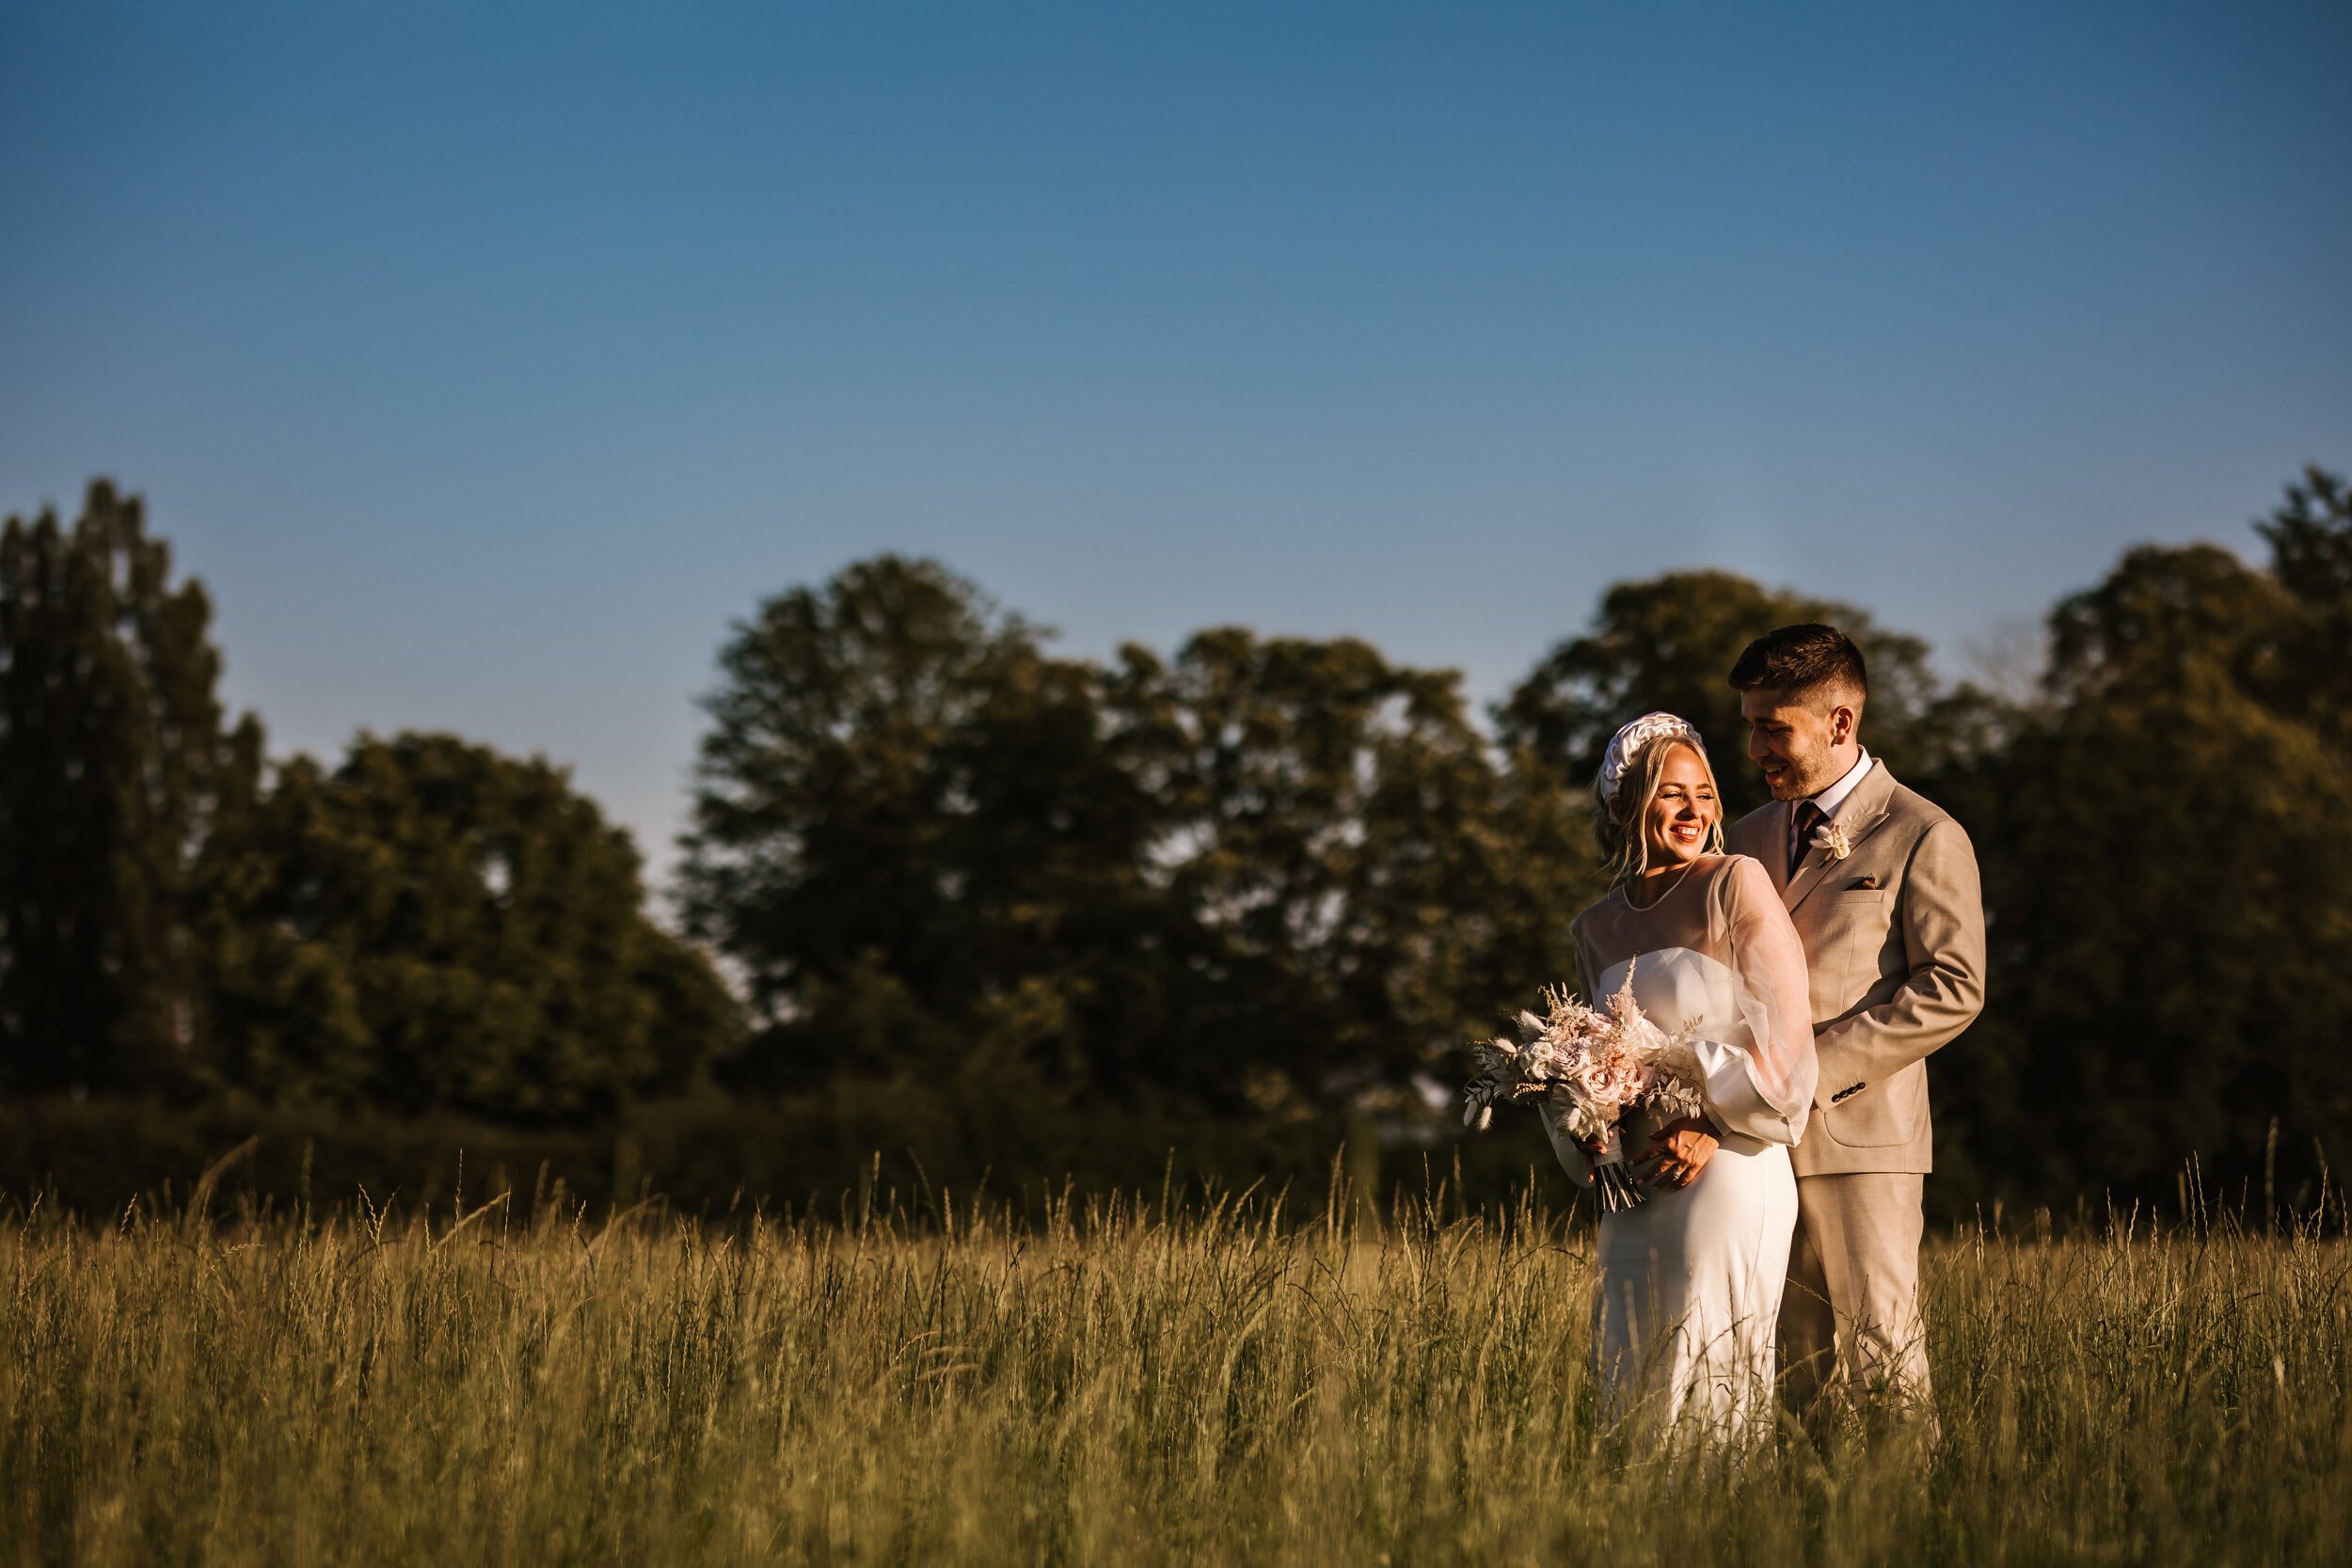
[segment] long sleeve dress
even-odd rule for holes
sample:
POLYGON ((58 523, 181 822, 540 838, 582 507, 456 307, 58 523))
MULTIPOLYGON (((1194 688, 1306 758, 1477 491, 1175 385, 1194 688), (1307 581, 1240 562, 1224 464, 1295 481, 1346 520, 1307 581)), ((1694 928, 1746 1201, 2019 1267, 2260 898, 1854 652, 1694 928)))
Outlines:
MULTIPOLYGON (((1649 1019, 1670 1032, 1692 1025, 1706 1074, 1705 1111, 1722 1137, 1721 1148, 1688 1187, 1645 1186, 1646 1202, 1601 1220, 1593 1340, 1608 1417, 1626 1427, 1735 1440, 1752 1419, 1770 1419, 1776 1323, 1798 1205, 1788 1149, 1803 1135, 1817 1076, 1803 945, 1763 866, 1746 856, 1708 857, 1632 892, 1655 903, 1638 908, 1623 885, 1579 915, 1571 929, 1587 1001, 1603 1006, 1631 974, 1634 997, 1649 1019)), ((1549 1112, 1543 1119, 1562 1164, 1579 1182, 1591 1180, 1584 1156, 1549 1112)), ((1645 1152, 1659 1119, 1638 1112, 1620 1125, 1627 1158, 1645 1152)))

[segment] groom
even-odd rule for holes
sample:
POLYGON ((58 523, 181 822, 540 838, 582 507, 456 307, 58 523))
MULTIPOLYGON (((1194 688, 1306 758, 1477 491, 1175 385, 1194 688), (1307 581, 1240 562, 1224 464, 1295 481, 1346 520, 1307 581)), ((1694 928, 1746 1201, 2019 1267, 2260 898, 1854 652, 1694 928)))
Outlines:
POLYGON ((1807 955, 1820 1078, 1810 1127, 1793 1153, 1800 1210, 1780 1320, 1781 1357, 1795 1402, 1805 1407, 1836 1374, 1859 1388, 1882 1388, 1932 1410, 1916 1287, 1923 1179, 1932 1164, 1926 1057, 1961 1033, 1982 1008, 1985 940, 1977 860, 1960 824, 1895 779, 1858 739, 1868 690, 1862 652, 1840 630, 1822 625, 1785 626, 1751 642, 1729 674, 1774 802, 1744 816, 1728 832, 1728 848, 1761 861, 1782 892, 1807 955))

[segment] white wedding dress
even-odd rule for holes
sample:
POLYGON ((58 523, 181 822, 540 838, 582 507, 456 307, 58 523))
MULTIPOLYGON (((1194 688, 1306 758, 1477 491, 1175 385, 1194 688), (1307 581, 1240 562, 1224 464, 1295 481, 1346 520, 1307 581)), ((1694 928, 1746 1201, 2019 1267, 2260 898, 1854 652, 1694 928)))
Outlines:
MULTIPOLYGON (((1649 908, 1634 907, 1622 886, 1578 917, 1573 930, 1589 1002, 1601 1006, 1631 975, 1634 998, 1650 1020, 1670 1033, 1691 1026, 1707 1075, 1705 1105, 1723 1143, 1688 1187, 1645 1186, 1647 1202, 1600 1221, 1593 1339, 1605 1418, 1621 1429, 1731 1444, 1756 1420, 1770 1421, 1777 1318, 1798 1210, 1789 1149, 1804 1130, 1816 1078, 1803 946, 1764 868, 1746 857, 1712 857, 1677 874, 1649 908)), ((1580 1182, 1591 1180, 1584 1156, 1548 1113, 1543 1119, 1563 1164, 1580 1182)), ((1629 1161, 1649 1148, 1657 1118, 1636 1112, 1620 1126, 1629 1161)))

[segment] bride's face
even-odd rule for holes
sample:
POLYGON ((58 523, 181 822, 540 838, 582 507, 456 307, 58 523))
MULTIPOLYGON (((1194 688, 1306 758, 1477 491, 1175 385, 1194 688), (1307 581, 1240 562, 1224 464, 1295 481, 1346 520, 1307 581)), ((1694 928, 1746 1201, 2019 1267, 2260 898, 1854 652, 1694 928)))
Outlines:
POLYGON ((1664 762, 1658 789, 1647 809, 1644 825, 1652 866, 1671 866, 1691 862, 1705 853, 1711 828, 1720 814, 1720 804, 1705 766, 1690 746, 1675 745, 1664 762))

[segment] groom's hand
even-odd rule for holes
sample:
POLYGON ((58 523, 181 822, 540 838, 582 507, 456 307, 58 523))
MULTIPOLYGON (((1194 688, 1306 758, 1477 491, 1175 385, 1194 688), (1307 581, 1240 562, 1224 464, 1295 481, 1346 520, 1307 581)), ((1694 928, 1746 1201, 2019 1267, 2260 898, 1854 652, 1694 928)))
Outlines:
POLYGON ((1683 1187, 1696 1179, 1721 1143, 1712 1123, 1703 1117, 1687 1117, 1666 1124, 1651 1134, 1651 1147, 1633 1162, 1633 1173, 1643 1180, 1669 1187, 1683 1187))

